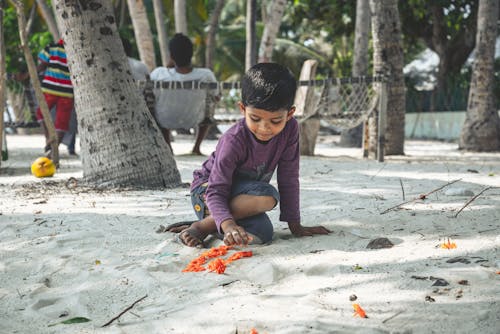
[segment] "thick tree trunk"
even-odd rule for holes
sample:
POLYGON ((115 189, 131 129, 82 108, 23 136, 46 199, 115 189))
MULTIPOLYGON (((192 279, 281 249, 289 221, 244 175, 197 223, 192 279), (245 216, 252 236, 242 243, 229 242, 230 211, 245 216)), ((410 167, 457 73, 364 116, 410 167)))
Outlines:
POLYGON ((275 43, 276 38, 280 27, 282 18, 285 8, 287 4, 286 0, 273 0, 268 18, 265 22, 264 30, 259 49, 259 62, 270 62, 272 59, 272 55, 275 43))
POLYGON ((141 61, 144 62, 151 72, 156 67, 156 60, 153 39, 146 11, 143 0, 128 0, 129 11, 134 29, 134 33, 141 61))
MULTIPOLYGON (((369 0, 357 0, 356 11, 355 33, 354 54, 352 73, 353 77, 367 76, 368 72, 369 51, 368 48, 370 33, 370 25, 371 17, 370 13, 369 0)), ((341 131, 340 145, 346 147, 361 147, 363 134, 363 123, 353 128, 341 131)), ((361 93, 359 92, 354 92, 354 94, 361 93)))
POLYGON ((245 63, 245 72, 254 65, 255 65, 257 61, 256 38, 256 16, 257 4, 256 0, 247 0, 246 15, 246 40, 245 63))
POLYGON ((219 21, 219 18, 225 3, 225 0, 217 0, 215 7, 211 15, 210 20, 209 28, 207 34, 206 45, 205 62, 205 66, 208 68, 213 69, 213 60, 215 51, 215 47, 216 41, 215 42, 216 33, 219 21))
POLYGON ((181 33, 187 36, 188 36, 188 29, 186 11, 186 4, 185 0, 174 0, 174 16, 176 33, 181 33))
POLYGON ((107 186, 134 186, 144 188, 179 186, 181 180, 173 157, 135 84, 128 61, 119 37, 113 12, 111 2, 107 0, 94 0, 90 3, 74 0, 56 0, 57 17, 65 43, 74 91, 81 141, 81 150, 84 180, 91 183, 107 186))
POLYGON ((402 33, 397 4, 397 0, 370 0, 370 4, 372 15, 372 32, 374 52, 374 70, 375 74, 385 74, 389 73, 390 76, 387 84, 387 108, 385 138, 385 155, 395 155, 404 154, 404 136, 405 114, 405 86, 403 72, 404 61, 403 60, 402 33))
POLYGON ((155 18, 157 31, 160 50, 162 65, 166 67, 169 61, 169 55, 167 34, 164 21, 164 15, 163 0, 153 0, 155 18))
POLYGON ((50 7, 48 5, 45 0, 36 0, 36 1, 41 12, 42 16, 45 21, 50 32, 55 42, 57 42, 60 38, 60 36, 58 28, 50 7))
POLYGON ((458 148, 475 151, 496 151, 500 150, 500 122, 494 98, 493 87, 494 89, 494 63, 495 45, 497 30, 498 11, 499 7, 498 0, 480 0, 479 7, 476 40, 475 62, 474 62, 469 95, 466 119, 462 129, 458 148))

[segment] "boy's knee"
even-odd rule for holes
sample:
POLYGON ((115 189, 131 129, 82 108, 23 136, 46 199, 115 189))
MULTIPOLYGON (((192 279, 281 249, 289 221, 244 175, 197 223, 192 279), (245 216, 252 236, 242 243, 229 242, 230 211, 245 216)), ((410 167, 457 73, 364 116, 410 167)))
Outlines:
POLYGON ((272 210, 277 204, 277 200, 272 196, 258 196, 257 203, 258 201, 258 210, 261 212, 266 212, 272 210))

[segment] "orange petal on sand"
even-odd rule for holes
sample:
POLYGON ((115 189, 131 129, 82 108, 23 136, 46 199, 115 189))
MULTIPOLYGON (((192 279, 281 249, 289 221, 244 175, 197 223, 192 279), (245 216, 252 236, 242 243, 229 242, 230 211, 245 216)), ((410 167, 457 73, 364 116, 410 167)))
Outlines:
POLYGON ((368 318, 368 317, 365 312, 360 306, 359 304, 353 304, 353 307, 355 312, 353 316, 358 316, 364 318, 368 318))
POLYGON ((497 271, 496 274, 500 275, 500 271, 497 271))
POLYGON ((214 258, 220 256, 227 254, 228 250, 229 250, 233 247, 230 246, 222 245, 216 248, 212 248, 209 250, 201 254, 202 257, 214 258))
POLYGON ((258 331, 254 328, 252 328, 250 332, 250 334, 258 334, 258 331))
POLYGON ((251 251, 241 251, 233 254, 228 258, 225 261, 226 265, 227 264, 236 260, 240 259, 244 257, 249 257, 253 256, 253 252, 251 251))
POLYGON ((448 239, 448 242, 446 242, 442 244, 441 243, 441 248, 448 249, 452 249, 457 248, 456 244, 454 242, 450 242, 448 239))
POLYGON ((215 272, 219 274, 221 274, 225 272, 226 266, 223 259, 217 258, 208 263, 208 267, 209 271, 215 272))

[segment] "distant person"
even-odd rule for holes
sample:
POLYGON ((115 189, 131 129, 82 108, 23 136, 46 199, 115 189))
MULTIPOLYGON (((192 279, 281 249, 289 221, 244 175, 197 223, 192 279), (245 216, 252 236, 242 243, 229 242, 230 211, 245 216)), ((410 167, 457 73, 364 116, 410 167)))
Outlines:
MULTIPOLYGON (((54 123, 57 135, 57 145, 61 143, 66 133, 69 129, 70 119, 74 108, 73 89, 70 77, 70 72, 67 63, 67 57, 64 47, 64 43, 61 38, 57 43, 52 43, 45 47, 38 55, 39 64, 37 67, 37 73, 44 72, 41 85, 42 91, 49 110, 55 107, 55 116, 54 123)), ((42 127, 45 137, 45 152, 48 157, 52 155, 47 127, 43 121, 43 116, 39 106, 36 111, 36 117, 42 127)), ((28 73, 24 73, 16 76, 16 80, 24 80, 29 77, 28 73)))
POLYGON ((296 89, 296 81, 288 69, 275 63, 261 63, 250 68, 242 79, 241 86, 241 100, 239 108, 244 117, 222 135, 215 150, 200 168, 193 172, 193 181, 191 185, 191 200, 195 213, 199 220, 192 223, 181 222, 169 226, 166 230, 179 234, 179 239, 187 246, 194 247, 203 246, 204 239, 211 234, 223 240, 226 245, 245 245, 249 243, 269 243, 273 236, 273 224, 266 213, 280 203, 280 220, 287 222, 291 233, 297 237, 331 233, 323 226, 302 227, 300 219, 299 157, 299 124, 293 116, 295 111, 294 100, 296 89), (269 183, 276 169, 277 175, 278 190, 269 183))
MULTIPOLYGON (((209 69, 193 67, 191 61, 193 54, 193 45, 190 39, 181 33, 176 33, 169 42, 169 47, 171 62, 167 67, 158 67, 151 72, 151 80, 156 81, 182 81, 216 82, 215 74, 209 69)), ((204 119, 199 123, 195 143, 192 150, 192 154, 201 155, 200 146, 208 131, 213 123, 213 115, 215 103, 218 99, 214 90, 209 90, 207 100, 202 102, 202 107, 199 112, 203 113, 204 119)), ((171 147, 170 130, 163 117, 167 111, 157 104, 155 114, 166 142, 171 147)), ((170 108, 178 102, 189 98, 182 94, 190 93, 181 89, 175 91, 178 97, 169 102, 170 108)), ((177 105, 181 109, 183 105, 177 105)))

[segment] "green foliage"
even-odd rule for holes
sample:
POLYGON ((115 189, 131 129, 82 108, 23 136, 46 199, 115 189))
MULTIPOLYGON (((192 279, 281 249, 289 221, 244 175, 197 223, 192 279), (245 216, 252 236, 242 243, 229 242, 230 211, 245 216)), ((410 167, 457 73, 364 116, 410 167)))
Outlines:
MULTIPOLYGON (((4 24, 4 40, 6 51, 6 68, 8 73, 27 72, 27 67, 22 49, 20 47, 20 42, 19 31, 16 13, 16 9, 11 4, 5 9, 4 24)), ((29 47, 31 51, 36 62, 38 52, 48 44, 53 41, 51 35, 47 29, 44 21, 37 16, 34 22, 31 35, 29 35, 29 47)))

